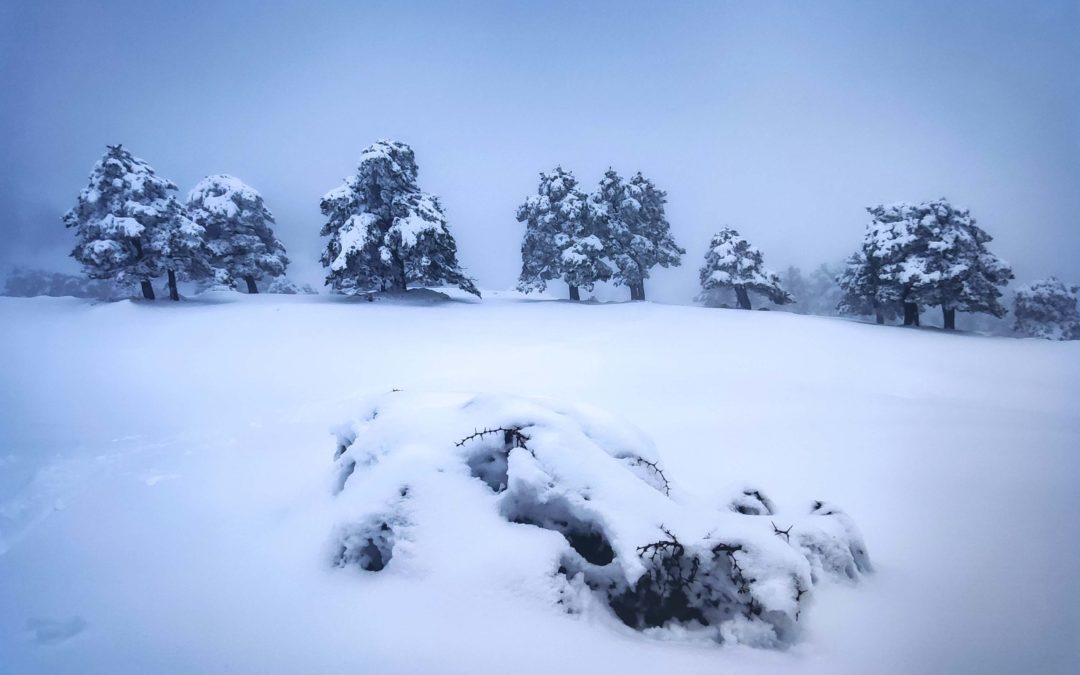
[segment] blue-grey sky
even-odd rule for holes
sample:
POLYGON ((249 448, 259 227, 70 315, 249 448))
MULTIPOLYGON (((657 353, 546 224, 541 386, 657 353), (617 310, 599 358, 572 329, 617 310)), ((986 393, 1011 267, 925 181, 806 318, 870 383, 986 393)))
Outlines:
POLYGON ((61 267, 72 238, 57 219, 72 203, 106 144, 122 142, 185 191, 206 173, 233 173, 259 189, 276 215, 299 278, 318 280, 319 197, 354 169, 362 147, 383 136, 411 143, 418 156, 421 186, 444 199, 464 264, 485 288, 509 287, 518 273, 521 229, 514 209, 535 187, 538 172, 562 163, 590 189, 609 165, 627 174, 640 169, 668 191, 673 232, 689 251, 684 268, 659 274, 656 285, 674 300, 692 292, 701 255, 712 232, 729 223, 762 248, 772 268, 839 260, 859 244, 869 203, 946 197, 969 208, 996 240, 991 248, 1014 264, 1020 282, 1052 273, 1080 283, 1080 2, 789 2, 783 3, 539 2, 125 2, 0 0, 0 259, 61 267))

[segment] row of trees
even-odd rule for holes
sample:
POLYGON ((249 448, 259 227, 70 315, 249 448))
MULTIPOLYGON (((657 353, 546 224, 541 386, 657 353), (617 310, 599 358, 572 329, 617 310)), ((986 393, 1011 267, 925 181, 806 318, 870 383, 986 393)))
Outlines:
POLYGON ((265 277, 282 277, 289 262, 284 248, 273 233, 274 219, 259 193, 235 177, 224 175, 209 176, 196 185, 183 205, 176 197, 177 186, 120 145, 110 146, 93 168, 87 187, 80 192, 76 205, 63 218, 65 225, 75 230, 77 242, 72 254, 90 278, 125 285, 140 285, 145 298, 154 299, 153 280, 166 275, 170 297, 179 301, 177 279, 208 280, 231 287, 243 279, 249 292, 257 292, 256 281, 265 277))
MULTIPOLYGON (((1010 267, 986 248, 992 239, 967 211, 941 199, 915 204, 901 203, 868 207, 871 217, 861 246, 838 273, 824 265, 806 279, 793 267, 782 277, 765 267, 763 253, 727 226, 711 238, 699 275, 703 303, 723 307, 732 295, 737 308, 752 309, 751 293, 804 313, 830 314, 832 304, 840 313, 875 316, 879 324, 903 315, 904 325, 919 325, 920 306, 941 306, 945 329, 954 329, 956 311, 1005 316, 1001 290, 1013 276, 1010 267)), ((269 291, 303 292, 284 277, 289 259, 273 231, 274 219, 256 190, 230 175, 207 176, 192 189, 183 204, 175 197, 177 187, 119 145, 108 147, 64 222, 76 232, 75 256, 91 279, 141 286, 145 298, 154 299, 152 279, 167 276, 170 298, 178 300, 178 278, 231 288, 243 280, 249 293, 258 292, 257 281, 270 278, 269 291)), ((583 193, 573 173, 560 167, 541 174, 537 190, 517 209, 517 221, 525 223, 519 290, 542 292, 553 279, 567 283, 571 301, 605 280, 628 287, 632 300, 645 300, 645 283, 654 267, 680 266, 685 250, 675 242, 665 213, 666 193, 639 172, 627 180, 610 168, 592 193, 583 193)), ((382 140, 364 149, 356 173, 321 199, 320 209, 327 219, 320 234, 329 239, 320 260, 327 269, 326 284, 338 292, 404 291, 410 286, 453 285, 478 296, 480 292, 458 263, 456 245, 439 199, 419 189, 414 151, 404 143, 382 140)), ((1015 302, 1016 331, 1064 340, 1080 337, 1076 292, 1052 277, 1017 290, 1015 302)))

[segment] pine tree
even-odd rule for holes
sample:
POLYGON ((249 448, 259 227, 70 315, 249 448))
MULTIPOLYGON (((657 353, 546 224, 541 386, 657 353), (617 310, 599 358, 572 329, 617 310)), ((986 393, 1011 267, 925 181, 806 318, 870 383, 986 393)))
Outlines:
POLYGON ((985 312, 1000 317, 1006 312, 999 300, 1000 290, 1012 277, 1011 268, 987 250, 986 244, 993 239, 978 226, 967 210, 954 208, 945 198, 916 204, 900 203, 868 207, 872 217, 861 251, 878 273, 877 300, 882 306, 898 301, 904 307, 904 325, 919 325, 919 305, 938 305, 942 306, 945 328, 955 328, 955 311, 985 312))
POLYGON ((751 309, 750 292, 754 292, 765 296, 776 305, 793 302, 793 298, 782 286, 778 275, 764 267, 762 254, 759 249, 752 246, 733 229, 726 227, 713 236, 705 256, 705 264, 700 270, 702 295, 708 303, 710 294, 719 289, 729 288, 735 291, 739 309, 751 309))
POLYGON ((71 255, 82 264, 84 271, 90 278, 108 280, 121 284, 140 283, 145 299, 154 299, 152 280, 164 273, 168 273, 170 294, 173 300, 179 299, 176 283, 177 275, 191 279, 200 278, 210 273, 202 228, 188 218, 173 194, 177 188, 174 183, 158 176, 148 164, 132 155, 120 145, 107 147, 106 153, 95 165, 86 188, 80 192, 77 203, 63 218, 65 225, 76 230, 77 243, 71 255))
POLYGON ((846 260, 843 270, 835 277, 841 293, 836 308, 839 313, 860 316, 874 316, 878 324, 884 324, 887 319, 892 320, 898 316, 900 306, 890 290, 886 290, 886 282, 882 277, 876 259, 868 259, 861 249, 846 260))
POLYGON ((212 175, 203 179, 189 193, 186 206, 189 216, 205 229, 205 240, 210 253, 210 264, 216 269, 226 272, 225 284, 232 285, 237 280, 244 280, 249 293, 258 293, 256 281, 265 277, 278 277, 284 274, 289 261, 285 254, 285 249, 273 233, 274 217, 264 204, 262 196, 254 189, 235 177, 227 175, 212 175))
POLYGON ((1080 286, 1068 287, 1054 276, 1024 285, 1015 291, 1014 302, 1015 330, 1027 336, 1056 340, 1080 340, 1080 314, 1076 295, 1080 290, 1080 286))
POLYGON ((321 199, 321 211, 328 219, 320 235, 330 237, 320 262, 328 269, 326 284, 343 293, 382 291, 404 292, 410 284, 421 286, 454 285, 474 295, 480 295, 473 281, 464 275, 458 263, 456 243, 448 229, 445 214, 437 198, 420 190, 417 184, 418 169, 412 148, 403 143, 382 139, 363 151, 356 174, 321 199))
POLYGON ((916 215, 930 232, 929 258, 930 287, 923 295, 929 304, 938 304, 943 310, 944 329, 955 329, 955 312, 959 311, 985 313, 1001 319, 1007 312, 1000 300, 1002 294, 1001 289, 1014 277, 1011 268, 986 248, 992 237, 978 226, 968 210, 956 208, 943 198, 921 204, 916 209, 916 215))
POLYGON ((866 207, 873 218, 868 226, 861 251, 867 262, 867 271, 873 272, 874 300, 878 306, 885 307, 898 303, 903 309, 904 325, 920 325, 920 304, 927 302, 930 285, 929 243, 932 239, 929 229, 916 216, 912 204, 902 203, 866 207))
POLYGON ((550 280, 561 279, 568 284, 570 300, 580 300, 580 287, 590 291, 596 282, 611 279, 612 272, 605 260, 607 256, 605 224, 600 214, 590 207, 586 197, 577 187, 578 183, 572 173, 559 167, 550 172, 541 173, 537 194, 530 196, 517 212, 517 220, 527 225, 521 248, 522 268, 517 288, 524 292, 543 291, 550 280))
POLYGON ((656 265, 664 267, 679 266, 685 251, 674 242, 665 213, 666 194, 638 171, 627 184, 614 170, 609 169, 589 200, 592 210, 603 223, 602 229, 607 238, 606 248, 615 268, 613 275, 614 282, 630 287, 632 300, 645 300, 644 282, 649 276, 649 270, 656 265))

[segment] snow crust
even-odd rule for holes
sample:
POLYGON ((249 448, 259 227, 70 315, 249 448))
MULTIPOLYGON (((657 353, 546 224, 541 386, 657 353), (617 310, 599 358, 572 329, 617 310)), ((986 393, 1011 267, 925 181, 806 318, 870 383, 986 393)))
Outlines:
MULTIPOLYGON (((1074 562, 1080 558, 1075 477, 1080 474, 1080 344, 907 330, 777 312, 727 312, 646 302, 595 305, 533 300, 512 292, 487 292, 483 303, 458 302, 467 295, 449 288, 452 301, 421 306, 353 297, 227 293, 177 304, 0 297, 0 673, 1077 673, 1080 588, 1074 562), (792 525, 792 547, 815 499, 839 505, 859 524, 876 570, 854 584, 822 572, 798 620, 799 639, 786 650, 746 648, 751 627, 736 619, 717 637, 690 624, 637 630, 613 617, 606 600, 586 585, 559 586, 558 563, 569 549, 561 532, 507 522, 495 493, 458 456, 443 455, 447 475, 407 467, 408 452, 392 451, 385 458, 414 480, 407 499, 389 488, 369 502, 355 489, 391 464, 360 469, 336 496, 335 435, 343 421, 362 422, 373 393, 484 391, 595 406, 630 422, 655 443, 655 456, 674 487, 672 508, 792 525), (400 515, 414 525, 395 536, 393 556, 379 573, 333 564, 338 525, 370 530, 364 515, 400 515), (476 532, 497 532, 503 545, 472 552, 459 539, 467 522, 476 532), (468 498, 449 504, 421 484, 440 484, 468 498), (739 516, 738 507, 776 515, 739 516)), ((653 446, 634 434, 626 441, 642 452, 653 446)), ((655 486, 634 487, 659 500, 655 486)))

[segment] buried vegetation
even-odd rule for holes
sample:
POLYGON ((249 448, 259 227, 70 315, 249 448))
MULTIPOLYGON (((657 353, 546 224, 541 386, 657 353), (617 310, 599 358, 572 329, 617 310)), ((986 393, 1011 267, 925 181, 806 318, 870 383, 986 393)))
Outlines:
POLYGON ((341 520, 335 532, 333 564, 372 572, 393 571, 400 556, 432 569, 468 558, 493 574, 536 586, 568 612, 606 615, 635 630, 704 632, 718 641, 773 647, 793 643, 815 586, 830 578, 852 582, 871 570, 864 543, 850 519, 836 507, 818 501, 800 514, 781 513, 760 489, 748 485, 710 502, 682 493, 666 474, 651 442, 628 424, 603 413, 547 401, 508 397, 393 392, 380 397, 367 413, 338 431, 336 498, 341 520))

